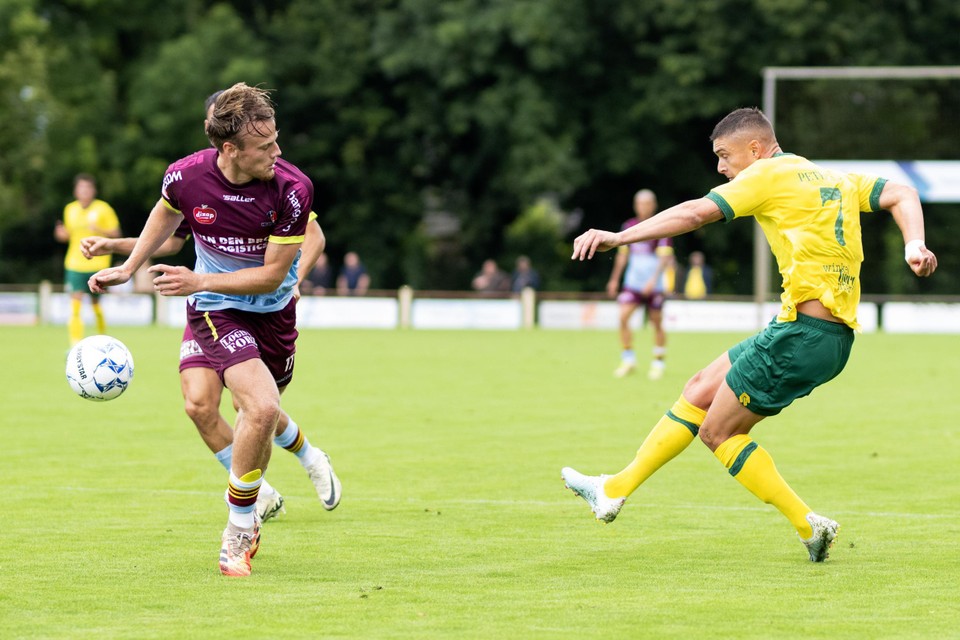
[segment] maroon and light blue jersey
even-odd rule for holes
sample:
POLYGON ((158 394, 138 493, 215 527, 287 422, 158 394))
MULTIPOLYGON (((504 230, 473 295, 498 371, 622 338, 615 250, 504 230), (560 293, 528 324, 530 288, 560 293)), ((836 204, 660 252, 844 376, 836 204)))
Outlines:
MULTIPOLYGON (((161 196, 169 208, 183 215, 194 238, 196 254, 195 271, 199 273, 231 273, 241 269, 262 266, 268 242, 287 244, 302 243, 312 206, 313 183, 291 163, 277 158, 274 178, 268 181, 254 180, 243 185, 234 185, 225 178, 216 163, 218 152, 213 148, 199 151, 172 164, 165 173, 161 196)), ((230 308, 265 313, 283 309, 292 297, 297 278, 299 254, 278 290, 269 293, 244 295, 225 294, 203 291, 191 295, 190 299, 199 311, 210 311, 230 308)))
POLYGON ((174 232, 172 236, 186 240, 189 239, 191 235, 191 231, 190 226, 185 217, 174 232))
MULTIPOLYGON (((664 238, 633 243, 625 247, 629 252, 629 256, 623 279, 623 287, 636 291, 642 291, 658 269, 661 252, 672 252, 672 238, 664 238)), ((635 217, 629 219, 622 225, 621 230, 627 229, 639 223, 639 219, 635 217)), ((655 284, 654 291, 661 292, 665 289, 662 275, 655 284)))

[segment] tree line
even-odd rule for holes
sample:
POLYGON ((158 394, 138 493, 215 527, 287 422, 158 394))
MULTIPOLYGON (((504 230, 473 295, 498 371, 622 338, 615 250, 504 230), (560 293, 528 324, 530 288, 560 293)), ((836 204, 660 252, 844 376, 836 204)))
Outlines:
MULTIPOLYGON (((942 65, 956 63, 960 52, 960 5, 953 0, 907 0, 897 3, 811 0, 293 0, 214 2, 191 0, 4 0, 0 13, 0 283, 25 283, 60 278, 62 249, 52 238, 53 224, 70 198, 72 177, 80 171, 97 175, 101 196, 117 208, 125 234, 136 235, 159 194, 160 179, 168 163, 208 144, 202 131, 204 97, 239 80, 274 89, 282 153, 311 176, 316 188, 315 206, 334 261, 350 250, 360 253, 377 288, 465 289, 485 257, 508 267, 519 254, 530 255, 548 290, 601 290, 611 266, 608 255, 591 264, 570 264, 569 240, 587 226, 615 228, 631 214, 632 193, 643 186, 656 191, 662 208, 703 194, 720 182, 707 138, 715 122, 735 107, 759 105, 764 66, 942 65)), ((785 83, 778 100, 778 135, 783 149, 813 158, 934 159, 957 157, 960 81, 785 83)), ((942 267, 936 278, 921 281, 907 277, 894 224, 865 217, 865 293, 955 293, 960 291, 957 244, 958 206, 940 205, 925 209, 942 267)), ((749 293, 752 286, 751 223, 709 226, 676 242, 681 259, 695 248, 708 254, 721 293, 749 293)))

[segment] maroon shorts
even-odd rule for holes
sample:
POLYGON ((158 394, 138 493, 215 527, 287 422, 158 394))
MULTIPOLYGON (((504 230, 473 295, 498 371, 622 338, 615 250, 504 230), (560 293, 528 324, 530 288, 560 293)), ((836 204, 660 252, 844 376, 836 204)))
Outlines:
POLYGON ((180 358, 179 371, 181 372, 190 368, 200 368, 215 369, 214 365, 208 360, 194 337, 188 323, 184 329, 180 351, 180 358))
POLYGON ((649 295, 645 295, 638 291, 628 288, 624 288, 618 296, 617 301, 621 304, 633 304, 646 307, 649 310, 661 310, 663 306, 665 298, 663 292, 654 291, 649 295))
POLYGON ((180 371, 192 367, 214 368, 222 382, 226 368, 257 357, 264 362, 279 387, 284 387, 291 381, 294 367, 295 342, 298 335, 296 327, 296 299, 291 299, 290 303, 282 310, 266 313, 258 313, 233 309, 204 312, 199 312, 188 301, 187 306, 187 323, 181 347, 180 371))

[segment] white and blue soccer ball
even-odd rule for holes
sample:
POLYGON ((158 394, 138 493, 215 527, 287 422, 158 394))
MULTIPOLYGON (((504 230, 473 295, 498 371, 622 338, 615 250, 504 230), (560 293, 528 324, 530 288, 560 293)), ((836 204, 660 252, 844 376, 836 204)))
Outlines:
POLYGON ((70 350, 66 363, 66 377, 72 389, 83 398, 96 401, 112 400, 121 395, 128 387, 134 375, 134 364, 132 355, 125 345, 115 338, 104 335, 94 335, 83 339, 70 350))

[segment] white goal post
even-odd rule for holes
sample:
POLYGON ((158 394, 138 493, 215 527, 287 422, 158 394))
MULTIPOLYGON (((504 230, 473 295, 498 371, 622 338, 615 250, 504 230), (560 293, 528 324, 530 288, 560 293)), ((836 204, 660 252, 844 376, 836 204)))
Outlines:
MULTIPOLYGON (((784 80, 813 80, 834 79, 849 80, 864 79, 885 80, 960 79, 960 66, 879 66, 875 67, 764 67, 763 72, 763 111, 776 128, 777 82, 784 80)), ((828 159, 817 159, 816 163, 848 171, 862 170, 917 186, 923 200, 935 202, 960 202, 960 161, 922 161, 900 162, 868 160, 844 161, 832 161, 828 159), (931 190, 922 176, 918 180, 918 168, 924 176, 937 182, 938 190, 931 190)), ((757 304, 758 316, 763 313, 763 305, 770 293, 771 251, 759 225, 754 222, 754 297, 757 304)))

